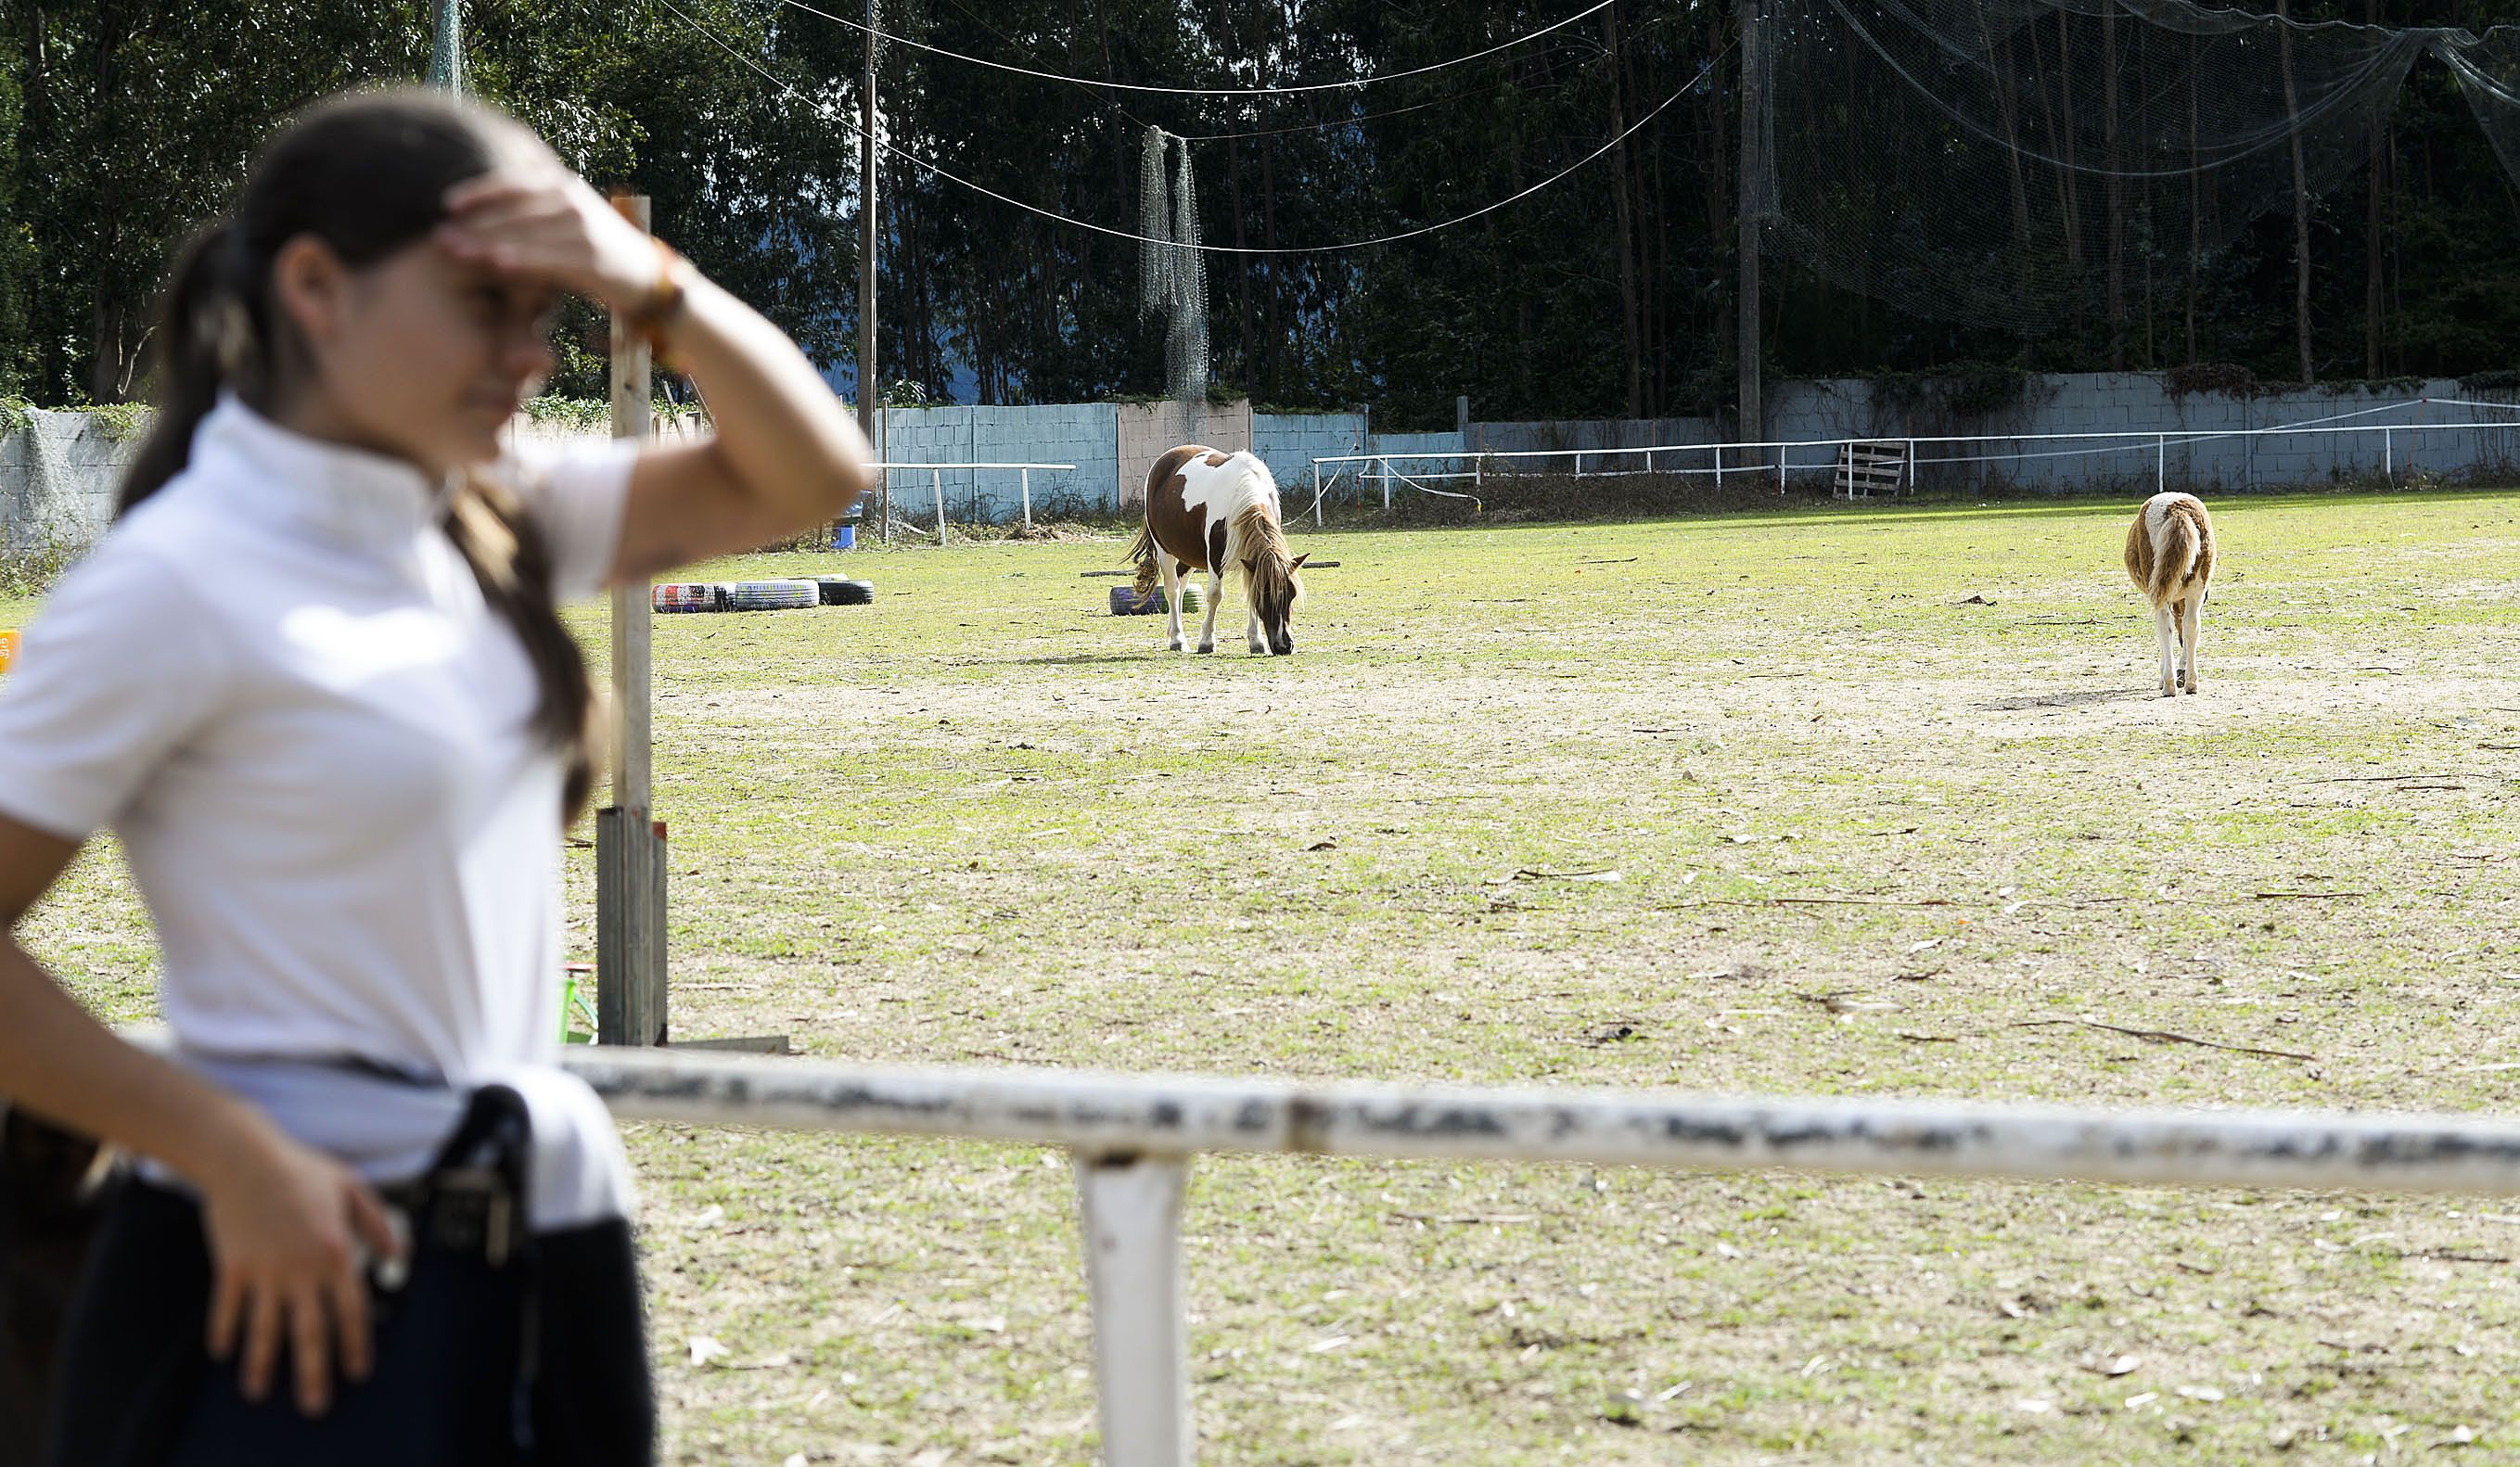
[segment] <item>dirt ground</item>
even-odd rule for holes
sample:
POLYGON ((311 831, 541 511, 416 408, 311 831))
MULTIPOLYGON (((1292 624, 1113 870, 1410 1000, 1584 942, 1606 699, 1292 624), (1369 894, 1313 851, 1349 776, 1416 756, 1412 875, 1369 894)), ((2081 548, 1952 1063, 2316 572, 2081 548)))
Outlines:
MULTIPOLYGON (((2238 499, 2216 506, 2226 566, 2207 616, 2201 695, 2154 696, 2150 625, 2115 563, 2129 504, 1825 510, 1612 524, 1298 533, 1317 557, 1292 659, 1246 657, 1232 599, 1215 657, 1159 653, 1160 621, 1103 614, 1120 543, 1064 540, 863 556, 873 608, 658 620, 658 808, 673 824, 676 1033, 785 1033, 821 1058, 1837 1095, 2503 1112, 2519 1104, 2520 899, 2511 815, 2520 780, 2520 500, 2482 495, 2238 499)), ((1194 1395, 1203 1460, 1221 1463, 1787 1461, 2520 1460, 2510 1344, 2520 1317, 2520 1201, 1218 1157, 1197 1164, 1189 1215, 1194 1395)), ((1029 1148, 634 1127, 671 1461, 1073 1462, 1091 1457, 1095 1393, 1066 1160, 1029 1148)), ((99 859, 32 924, 41 948, 109 1011, 147 1011, 145 932, 112 861, 99 859)), ((592 949, 591 861, 572 858, 573 934, 592 949)))

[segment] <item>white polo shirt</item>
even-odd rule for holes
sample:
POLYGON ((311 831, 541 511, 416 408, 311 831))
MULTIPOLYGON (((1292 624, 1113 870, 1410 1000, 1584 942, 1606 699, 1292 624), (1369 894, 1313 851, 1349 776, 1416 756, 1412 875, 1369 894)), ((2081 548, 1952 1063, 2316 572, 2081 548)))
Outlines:
MULTIPOLYGON (((200 425, 187 469, 119 523, 56 588, 0 688, 0 814, 68 840, 114 828, 164 951, 163 1009, 181 1058, 266 1106, 285 1129, 384 1180, 422 1170, 462 1108, 453 1091, 359 1076, 338 1064, 352 1058, 466 1087, 495 1081, 518 1086, 534 1113, 536 1226, 548 1231, 628 1212, 627 1167, 608 1118, 591 1091, 556 1068, 562 952, 560 870, 562 760, 528 726, 540 694, 528 660, 442 529, 443 490, 411 465, 292 434, 229 399, 200 425)), ((550 542, 560 599, 599 591, 617 547, 632 454, 610 449, 502 469, 550 542)))

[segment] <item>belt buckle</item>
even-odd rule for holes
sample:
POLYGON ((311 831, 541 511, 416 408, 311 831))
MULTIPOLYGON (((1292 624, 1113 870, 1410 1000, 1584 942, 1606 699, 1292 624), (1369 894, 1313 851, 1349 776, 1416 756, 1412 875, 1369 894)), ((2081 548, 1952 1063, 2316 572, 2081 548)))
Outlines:
POLYGON ((458 1167, 445 1169, 429 1178, 429 1233, 434 1242, 453 1251, 482 1257, 493 1268, 503 1267, 514 1254, 517 1227, 516 1205, 503 1176, 487 1168, 458 1167))

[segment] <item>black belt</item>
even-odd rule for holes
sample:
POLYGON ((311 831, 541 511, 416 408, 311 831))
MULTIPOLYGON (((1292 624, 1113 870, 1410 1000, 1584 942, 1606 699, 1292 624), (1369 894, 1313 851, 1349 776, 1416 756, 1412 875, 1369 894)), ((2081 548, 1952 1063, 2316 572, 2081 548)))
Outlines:
POLYGON ((509 1087, 492 1085, 472 1092, 464 1117, 428 1171, 413 1180, 382 1185, 378 1189, 382 1201, 401 1215, 408 1227, 408 1247, 404 1266, 381 1264, 373 1269, 380 1292, 391 1294, 408 1278, 408 1256, 422 1251, 438 1252, 486 1264, 501 1270, 523 1258, 531 1235, 527 1205, 531 1139, 529 1117, 520 1094, 509 1087))

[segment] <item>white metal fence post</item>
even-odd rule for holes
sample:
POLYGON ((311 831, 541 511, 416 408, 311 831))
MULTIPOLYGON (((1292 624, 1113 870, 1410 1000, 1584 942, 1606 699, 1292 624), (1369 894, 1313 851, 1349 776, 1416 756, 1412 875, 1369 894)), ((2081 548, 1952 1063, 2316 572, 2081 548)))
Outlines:
POLYGON ((931 473, 931 484, 934 496, 937 527, 937 540, 940 548, 946 543, 947 525, 947 511, 941 484, 941 469, 933 469, 931 473))
POLYGON ((2156 492, 2164 492, 2166 488, 2166 435, 2156 435, 2156 492))
POLYGON ((1387 512, 1391 508, 1391 480, 1393 471, 1387 457, 1377 461, 1377 466, 1380 470, 1382 509, 1387 512))
POLYGON ((2384 429, 2384 482, 2394 484, 2394 457, 2393 430, 2384 429))
POLYGON ((1912 496, 1916 483, 1915 467, 1915 441, 1912 438, 1906 441, 1906 484, 1909 494, 1912 496))
POLYGON ((1321 527, 1323 523, 1322 504, 1324 492, 1321 482, 1319 461, 1315 460, 1311 466, 1311 478, 1315 496, 1313 511, 1317 528, 1321 527))
POLYGON ((1778 444, 1778 490, 1780 498, 1785 495, 1785 467, 1786 452, 1783 444, 1778 444))
POLYGON ((1719 490, 1722 488, 1724 472, 1724 454, 1721 445, 1712 448, 1711 454, 1715 483, 1719 490))
POLYGON ((1106 1467, 1184 1467, 1192 1461, 1193 1438, 1190 1413, 1185 1272, 1181 1242, 1181 1213, 1188 1170, 1187 1157, 1126 1154, 1092 1156, 1075 1156, 1092 1306, 1102 1428, 1102 1459, 1106 1467))
POLYGON ((1031 504, 1029 494, 1029 467, 1019 470, 1022 507, 1023 525, 1028 531, 1032 524, 1031 504))

